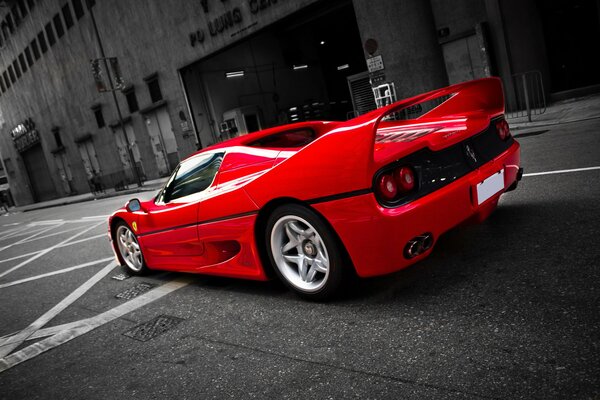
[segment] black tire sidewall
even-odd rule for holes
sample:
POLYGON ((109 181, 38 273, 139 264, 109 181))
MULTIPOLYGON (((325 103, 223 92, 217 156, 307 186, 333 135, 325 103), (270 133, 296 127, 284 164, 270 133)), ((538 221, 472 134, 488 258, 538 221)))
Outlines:
POLYGON ((281 282, 294 291, 302 297, 311 300, 322 301, 331 299, 336 292, 342 280, 343 264, 342 250, 336 236, 328 225, 317 213, 306 207, 296 204, 287 204, 278 207, 271 213, 267 221, 265 232, 264 240, 266 251, 271 267, 281 282), (317 231, 323 241, 326 248, 329 259, 329 274, 327 280, 320 290, 312 292, 308 292, 296 287, 285 278, 277 266, 274 259, 271 247, 271 236, 274 225, 278 220, 285 216, 294 216, 302 218, 311 224, 317 231))
POLYGON ((143 252, 137 236, 130 226, 125 222, 121 221, 116 224, 114 230, 114 239, 119 260, 122 266, 126 269, 129 274, 136 275, 142 275, 146 274, 149 270, 148 270, 143 252), (118 231, 121 226, 125 227, 131 231, 140 247, 140 251, 142 255, 142 268, 138 271, 133 270, 127 265, 121 252, 120 246, 118 240, 118 231))

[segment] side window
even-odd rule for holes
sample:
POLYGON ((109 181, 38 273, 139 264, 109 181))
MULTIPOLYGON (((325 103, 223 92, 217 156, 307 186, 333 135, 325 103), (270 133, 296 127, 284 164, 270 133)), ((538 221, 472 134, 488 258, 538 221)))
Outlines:
POLYGON ((158 197, 156 201, 167 203, 176 199, 206 190, 212 184, 213 180, 221 165, 225 153, 216 153, 208 155, 199 155, 183 162, 179 165, 158 197))

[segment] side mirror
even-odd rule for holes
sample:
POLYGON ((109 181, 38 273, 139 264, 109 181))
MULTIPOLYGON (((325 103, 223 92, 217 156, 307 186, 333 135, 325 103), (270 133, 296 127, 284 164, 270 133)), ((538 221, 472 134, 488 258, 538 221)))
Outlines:
POLYGON ((129 200, 127 204, 126 205, 126 209, 129 213, 130 212, 144 211, 139 200, 140 199, 135 198, 130 200, 129 200))

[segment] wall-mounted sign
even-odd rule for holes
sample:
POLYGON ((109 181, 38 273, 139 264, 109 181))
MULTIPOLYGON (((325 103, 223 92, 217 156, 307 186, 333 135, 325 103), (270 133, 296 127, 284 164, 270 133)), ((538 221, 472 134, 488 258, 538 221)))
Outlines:
POLYGON ((367 58, 367 62, 368 70, 371 73, 378 71, 385 69, 384 68, 383 60, 381 55, 378 55, 378 56, 367 58))
MULTIPOLYGON (((225 32, 242 23, 244 19, 242 10, 246 10, 246 8, 236 6, 213 18, 208 18, 207 26, 203 29, 201 28, 189 34, 190 45, 193 47, 204 42, 208 32, 213 37, 225 32)), ((264 10, 278 3, 278 0, 247 0, 247 8, 251 14, 258 15, 264 10)), ((213 9, 209 6, 209 0, 201 0, 200 3, 205 14, 209 14, 209 10, 213 9)), ((231 34, 233 38, 237 33, 257 24, 254 23, 231 34)), ((227 2, 225 0, 221 0, 222 4, 227 2)))
POLYGON ((18 152, 22 152, 30 148, 39 143, 40 143, 40 139, 38 131, 35 129, 35 125, 31 118, 29 118, 23 122, 15 127, 11 131, 11 136, 16 148, 18 152))

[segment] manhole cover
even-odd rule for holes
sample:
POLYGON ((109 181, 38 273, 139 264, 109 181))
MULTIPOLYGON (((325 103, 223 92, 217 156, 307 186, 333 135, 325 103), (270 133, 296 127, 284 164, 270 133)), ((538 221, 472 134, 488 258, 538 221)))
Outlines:
POLYGON ((148 291, 157 285, 154 284, 146 283, 142 282, 137 284, 134 286, 120 293, 115 296, 116 298, 128 300, 148 291))
POLYGON ((145 342, 169 330, 178 324, 184 319, 170 316, 161 315, 148 322, 139 325, 124 333, 124 335, 139 341, 145 342))
POLYGON ((129 274, 124 272, 125 273, 120 273, 111 277, 111 278, 115 280, 122 281, 127 279, 131 277, 132 275, 129 274))

